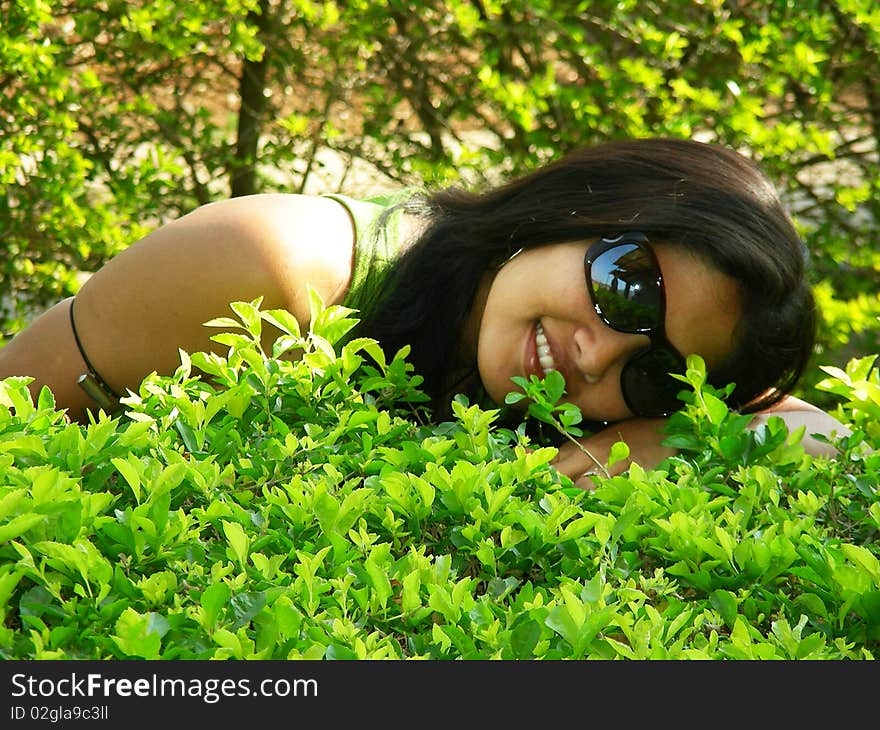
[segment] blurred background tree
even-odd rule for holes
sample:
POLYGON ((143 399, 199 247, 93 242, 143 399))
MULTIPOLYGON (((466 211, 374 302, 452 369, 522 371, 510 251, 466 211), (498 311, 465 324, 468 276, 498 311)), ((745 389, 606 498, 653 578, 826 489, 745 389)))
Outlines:
POLYGON ((564 0, 119 0, 0 0, 0 333, 9 338, 45 305, 70 294, 107 258, 161 223, 217 198, 270 191, 375 193, 405 185, 479 185, 527 170, 578 146, 618 137, 668 135, 727 144, 757 160, 781 189, 813 254, 815 286, 822 313, 821 336, 804 390, 823 377, 818 364, 844 364, 850 357, 880 352, 880 7, 872 0, 564 0))

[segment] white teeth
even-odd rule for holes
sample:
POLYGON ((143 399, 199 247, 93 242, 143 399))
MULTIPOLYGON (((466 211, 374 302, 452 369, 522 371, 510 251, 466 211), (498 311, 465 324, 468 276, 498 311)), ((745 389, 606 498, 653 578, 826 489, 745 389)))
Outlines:
POLYGON ((542 326, 538 321, 536 328, 536 334, 535 338, 537 349, 539 362, 545 373, 557 369, 553 358, 550 347, 542 326))

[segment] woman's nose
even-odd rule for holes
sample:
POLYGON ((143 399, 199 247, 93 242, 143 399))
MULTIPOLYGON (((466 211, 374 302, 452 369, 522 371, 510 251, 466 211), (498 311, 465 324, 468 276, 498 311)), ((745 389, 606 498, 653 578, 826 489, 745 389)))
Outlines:
POLYGON ((634 353, 644 349, 651 343, 647 335, 618 332, 601 322, 592 327, 579 327, 574 334, 574 362, 581 375, 589 383, 599 382, 610 372, 619 370, 634 353))

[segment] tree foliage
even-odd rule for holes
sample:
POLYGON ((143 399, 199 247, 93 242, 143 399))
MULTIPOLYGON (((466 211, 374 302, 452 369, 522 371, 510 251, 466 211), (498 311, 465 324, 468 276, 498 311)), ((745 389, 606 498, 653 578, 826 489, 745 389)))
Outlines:
POLYGON ((576 3, 553 0, 247 0, 0 0, 0 181, 0 299, 6 336, 20 329, 35 308, 76 290, 85 274, 149 229, 212 199, 261 191, 363 190, 408 183, 477 185, 527 170, 576 146, 622 136, 673 135, 715 141, 741 149, 760 162, 785 193, 813 254, 816 287, 823 318, 816 363, 805 386, 820 380, 819 364, 842 366, 852 357, 877 351, 878 322, 880 169, 880 11, 871 0, 783 0, 774 3, 588 0, 576 3))

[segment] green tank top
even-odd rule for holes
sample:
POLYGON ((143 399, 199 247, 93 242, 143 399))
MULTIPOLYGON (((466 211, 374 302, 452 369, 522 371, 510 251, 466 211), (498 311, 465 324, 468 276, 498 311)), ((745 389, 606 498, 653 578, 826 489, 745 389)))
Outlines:
POLYGON ((387 279, 391 275, 402 252, 404 242, 400 232, 400 218, 402 210, 391 210, 411 195, 413 191, 402 191, 361 200, 340 194, 327 194, 323 196, 337 201, 347 210, 353 222, 355 233, 355 243, 351 284, 342 304, 358 311, 361 319, 371 312, 387 279))
MULTIPOLYGON (((406 242, 400 231, 400 220, 403 210, 394 207, 412 197, 416 190, 405 189, 399 192, 360 200, 339 194, 327 194, 323 196, 336 200, 346 208, 352 218, 356 236, 351 284, 342 304, 360 311, 359 319, 363 319, 377 305, 382 288, 388 278, 393 275, 395 266, 401 255, 406 242)), ((473 402, 481 402, 486 408, 494 407, 480 384, 475 367, 466 376, 471 380, 476 377, 475 384, 470 387, 473 402)), ((458 385, 466 386, 463 378, 458 385)))

